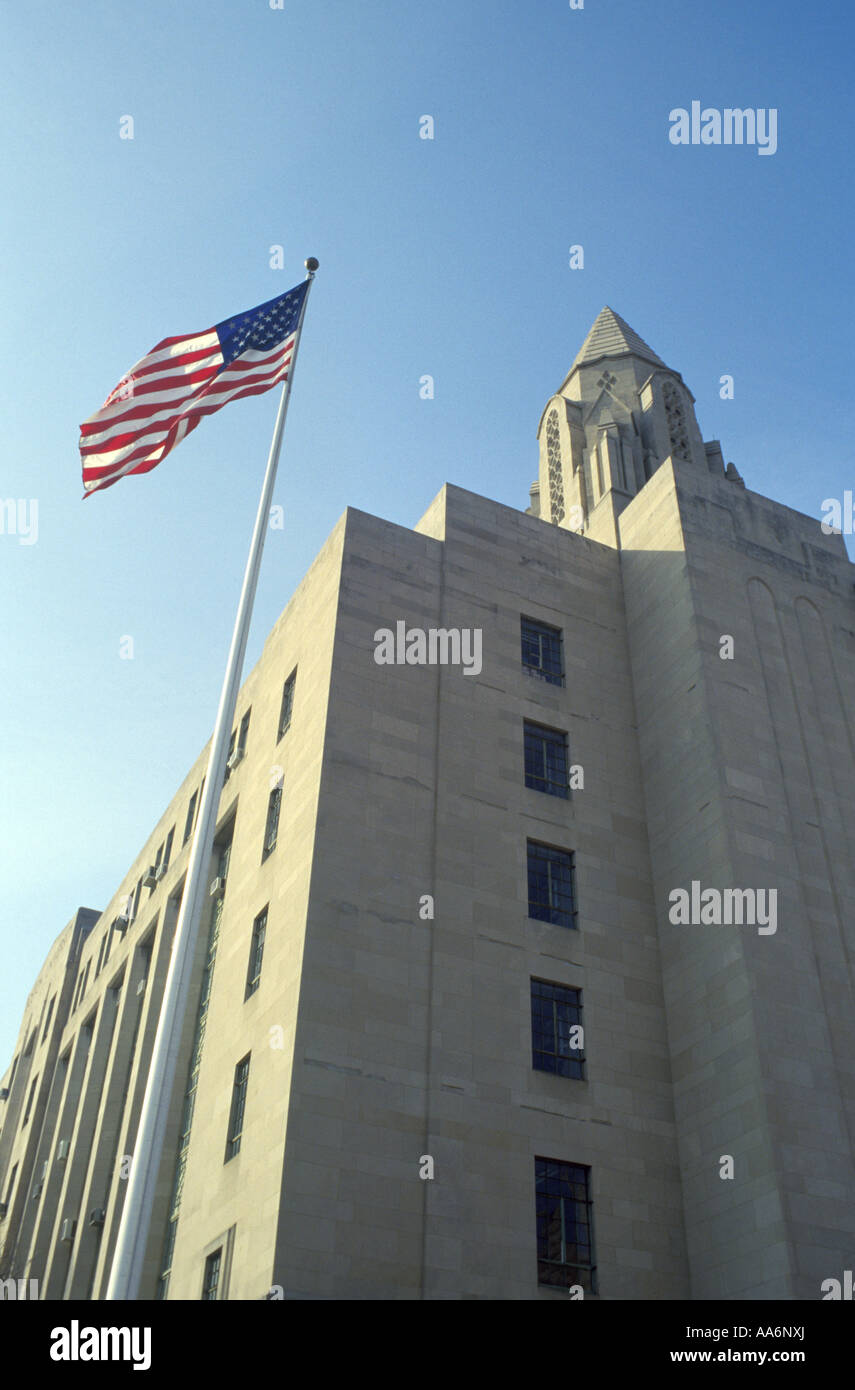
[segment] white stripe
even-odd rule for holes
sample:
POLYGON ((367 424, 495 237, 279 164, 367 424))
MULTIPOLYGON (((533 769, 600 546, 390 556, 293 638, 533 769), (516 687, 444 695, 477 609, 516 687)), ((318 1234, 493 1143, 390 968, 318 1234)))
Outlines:
POLYGON ((132 460, 122 468, 117 469, 107 477, 86 480, 86 474, 84 471, 84 488, 88 491, 101 487, 125 475, 141 465, 152 460, 159 451, 155 449, 143 458, 132 460))
POLYGON ((154 350, 142 359, 132 370, 145 366, 153 365, 162 361, 167 362, 171 357, 180 356, 206 348, 219 349, 219 338, 216 331, 211 330, 199 335, 180 340, 168 348, 154 350))
MULTIPOLYGON (((165 439, 174 421, 191 416, 201 408, 213 405, 217 410, 246 388, 261 384, 274 385, 287 373, 288 363, 278 363, 271 373, 251 372, 239 377, 233 375, 224 383, 222 374, 211 389, 203 394, 196 394, 186 402, 181 410, 163 412, 144 421, 127 423, 137 426, 137 431, 129 441, 120 448, 83 455, 83 467, 88 469, 117 463, 150 441, 153 448, 165 439), (158 425, 168 426, 159 429, 158 425)), ((130 431, 110 430, 101 435, 87 437, 84 448, 94 444, 106 444, 112 436, 130 431)), ((185 429, 174 442, 173 447, 184 437, 185 429)))
MULTIPOLYGON (((120 380, 107 397, 108 402, 120 385, 143 368, 162 362, 166 368, 172 359, 183 357, 188 353, 206 348, 210 349, 207 359, 199 359, 198 366, 202 367, 206 365, 209 359, 213 362, 222 361, 218 335, 209 333, 182 342, 169 349, 151 353, 138 361, 120 380)), ((99 418, 104 410, 113 408, 105 404, 82 423, 87 424, 99 418)), ((193 369, 191 363, 188 368, 181 369, 178 362, 172 361, 173 371, 193 369)), ((155 373, 152 378, 157 379, 161 373, 155 373)))
MULTIPOLYGON (((97 424, 110 425, 110 429, 91 434, 86 439, 86 445, 100 442, 111 433, 115 432, 121 416, 138 404, 151 405, 179 403, 187 399, 188 391, 196 392, 205 388, 203 384, 183 384, 179 383, 162 392, 147 390, 138 396, 130 395, 103 407, 83 422, 84 425, 97 424)), ((240 363, 251 367, 257 364, 273 364, 282 359, 284 349, 280 347, 272 352, 252 350, 241 355, 230 366, 240 363)), ((181 366, 177 363, 163 373, 164 377, 173 376, 177 373, 186 375, 222 362, 222 355, 219 349, 208 358, 181 366)), ((161 372, 143 379, 146 386, 161 379, 161 372)), ((286 365, 290 357, 293 341, 285 340, 286 365)), ((128 427, 135 426, 132 419, 128 427)), ((158 414, 152 420, 163 417, 158 414)))
MULTIPOLYGON (((135 396, 132 391, 126 396, 114 400, 108 405, 103 406, 84 421, 84 425, 111 421, 133 407, 135 403, 145 404, 184 399, 189 392, 199 389, 202 383, 193 383, 185 380, 161 392, 145 392, 135 396)), ((223 360, 218 352, 211 362, 207 359, 196 364, 188 364, 183 370, 185 377, 195 370, 202 370, 210 366, 218 366, 223 360)), ((143 378, 143 382, 160 380, 160 373, 150 378, 143 378)), ((175 375, 180 369, 176 366, 175 371, 167 375, 175 375)))
POLYGON ((218 347, 211 350, 203 357, 192 360, 181 357, 159 364, 157 371, 149 371, 137 378, 142 383, 148 383, 194 372, 212 365, 219 365, 223 360, 221 351, 218 347))
MULTIPOLYGON (((139 448, 146 444, 150 436, 143 436, 132 441, 118 450, 95 454, 85 456, 83 464, 84 471, 106 466, 112 466, 120 463, 139 448)), ((151 433, 149 455, 164 442, 168 434, 168 430, 163 430, 151 433)), ((133 460, 134 464, 144 462, 146 458, 142 457, 133 460)))

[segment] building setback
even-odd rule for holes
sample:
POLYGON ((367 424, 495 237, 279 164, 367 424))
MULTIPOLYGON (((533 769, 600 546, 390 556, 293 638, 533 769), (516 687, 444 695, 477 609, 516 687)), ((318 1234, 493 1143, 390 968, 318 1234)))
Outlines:
MULTIPOLYGON (((855 575, 839 534, 746 488, 715 442, 703 443, 687 386, 611 309, 604 309, 539 424, 540 472, 527 514, 446 485, 413 531, 348 508, 277 623, 239 701, 141 1295, 174 1299, 555 1299, 814 1299, 855 1260, 855 758, 855 575), (728 890, 743 919, 683 922, 674 907, 678 890, 708 903, 728 890)), ((38 1279, 42 1299, 104 1297, 207 753, 203 750, 104 913, 81 909, 55 942, 28 1000, 13 1062, 0 1083, 0 1279, 38 1279)))

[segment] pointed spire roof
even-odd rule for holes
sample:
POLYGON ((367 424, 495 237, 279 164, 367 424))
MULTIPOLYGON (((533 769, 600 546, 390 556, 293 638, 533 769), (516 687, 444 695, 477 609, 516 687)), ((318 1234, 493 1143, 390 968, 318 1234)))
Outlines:
POLYGON ((630 353, 658 366, 665 367, 665 363, 616 312, 606 305, 599 313, 571 367, 571 372, 581 365, 593 362, 604 357, 612 357, 630 353))

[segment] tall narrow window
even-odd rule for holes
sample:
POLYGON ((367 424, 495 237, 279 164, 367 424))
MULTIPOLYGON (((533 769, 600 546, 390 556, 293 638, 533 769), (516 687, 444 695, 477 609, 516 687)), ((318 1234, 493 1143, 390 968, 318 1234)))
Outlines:
POLYGON ((522 615, 521 622, 522 667, 530 674, 535 675, 553 684, 564 685, 564 678, 561 645, 561 630, 522 615))
POLYGON ((222 1261, 222 1246, 206 1257, 201 1301, 216 1301, 218 1297, 218 1291, 222 1261))
POLYGON ((548 416, 546 433, 551 519, 556 525, 564 519, 565 511, 559 428, 557 411, 553 409, 548 416))
POLYGON ((198 793, 194 791, 189 802, 184 831, 183 844, 186 844, 192 833, 194 823, 196 806, 198 793))
POLYGON ((573 1079, 584 1079, 584 1038, 582 1020, 582 992, 578 989, 532 978, 531 986, 532 1043, 533 1068, 573 1079))
POLYGON ((233 729, 231 734, 229 743, 224 776, 224 783, 228 780, 233 770, 245 755, 250 717, 249 710, 242 718, 239 729, 233 729))
POLYGON ((161 844, 157 851, 155 862, 153 867, 154 873, 154 879, 149 881, 149 896, 151 897, 156 888, 156 880, 159 879, 164 846, 161 844))
POLYGON ((247 711, 242 718, 239 731, 237 743, 237 752, 241 758, 245 755, 248 738, 248 733, 251 711, 247 711))
POLYGON ((538 1283, 566 1288, 577 1284, 589 1292, 596 1292, 596 1268, 594 1260, 589 1167, 543 1158, 535 1158, 537 1261, 538 1283))
POLYGON ((574 885, 574 855, 570 852, 528 840, 527 852, 529 916, 564 927, 576 928, 576 911, 574 885))
POLYGON ((228 747, 223 780, 224 786, 231 774, 236 743, 237 735, 237 730, 233 729, 231 733, 228 747))
POLYGON ((134 921, 138 914, 143 884, 142 876, 138 881, 134 894, 131 917, 134 921))
POLYGON ((266 908, 256 917, 253 926, 245 995, 246 1000, 259 988, 267 926, 268 909, 266 908))
MULTIPOLYGON (((44 1030, 42 1036, 42 1043, 47 1038, 50 1027, 56 997, 55 993, 50 1001, 44 1026, 44 1030)), ((102 944, 102 951, 103 949, 103 942, 102 944)))
POLYGON ((167 837, 162 862, 162 869, 164 874, 169 865, 174 838, 175 827, 173 826, 170 830, 167 837))
POLYGON ((277 739, 281 738, 290 726, 292 714, 296 676, 296 668, 284 684, 277 739))
POLYGON ((31 1085, 27 1100, 25 1111, 22 1122, 22 1127, 28 1123, 30 1116, 35 1096, 38 1079, 38 1075, 33 1081, 31 1085))
POLYGON ((567 735, 563 732, 529 722, 524 722, 525 786, 555 796, 565 798, 569 797, 567 735))
POLYGON ((263 863, 276 847, 282 795, 282 787, 276 787, 270 792, 262 858, 263 863))
POLYGON ((236 1065, 226 1147, 225 1163, 234 1157, 240 1150, 245 1111, 250 1061, 250 1056, 248 1055, 236 1065))

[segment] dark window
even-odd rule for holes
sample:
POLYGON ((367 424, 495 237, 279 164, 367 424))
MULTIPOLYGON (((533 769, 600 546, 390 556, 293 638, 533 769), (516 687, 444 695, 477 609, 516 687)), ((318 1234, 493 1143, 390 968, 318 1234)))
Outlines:
POLYGON ((527 848, 529 917, 570 928, 576 927, 576 911, 574 885, 574 856, 571 852, 555 848, 529 840, 527 848))
POLYGON ((42 1043, 47 1038, 50 1027, 56 996, 55 993, 50 1002, 44 1027, 44 1030, 42 1036, 42 1043))
POLYGON ((276 787, 271 791, 269 800, 264 840, 262 862, 271 854, 276 847, 282 794, 282 787, 276 787))
POLYGON ((15 1056, 10 1074, 9 1085, 10 1093, 13 1086, 19 1058, 19 1056, 15 1056))
POLYGON ((592 1235, 592 1206, 590 1198, 590 1169, 584 1166, 542 1158, 535 1158, 538 1283, 566 1288, 577 1284, 589 1292, 596 1292, 596 1268, 594 1262, 592 1235))
POLYGON ((233 730, 231 734, 228 750, 224 778, 224 783, 228 781, 234 767, 245 755, 250 717, 249 711, 242 718, 239 731, 233 730), (233 765, 233 756, 235 760, 233 765))
POLYGON ((75 992, 72 1007, 72 1012, 75 1010, 81 998, 84 975, 84 967, 81 966, 76 983, 75 992))
POLYGON ((526 787, 556 796, 567 798, 569 794, 567 733, 524 721, 525 778, 526 787))
POLYGON ((236 1065, 234 1080, 232 1100, 227 1139, 225 1161, 227 1162, 240 1151, 245 1109, 250 1059, 249 1055, 236 1065))
POLYGON ((202 1301, 217 1301, 222 1259, 222 1247, 206 1257, 202 1295, 202 1301))
POLYGON ((290 726, 292 714, 296 673, 296 669, 286 681, 283 690, 277 738, 280 739, 290 726))
POLYGON ((174 838, 175 827, 173 826, 170 830, 167 837, 163 857, 162 865, 164 872, 168 868, 170 860, 174 838))
POLYGON ((575 1079, 584 1079, 584 1051, 582 1027, 582 990, 535 979, 531 979, 531 996, 533 1068, 575 1079))
POLYGON ((140 878, 137 884, 134 894, 131 916, 132 920, 135 920, 138 913, 143 883, 142 877, 140 878))
POLYGON ((245 998, 249 998, 259 987, 267 925, 268 908, 265 908, 256 918, 253 925, 245 998))
POLYGON ((529 673, 534 674, 551 683, 559 685, 564 685, 564 678, 561 647, 561 630, 522 616, 521 621, 522 665, 529 673))
POLYGON ((231 733, 227 754, 226 762, 223 781, 225 785, 231 774, 232 769, 230 765, 233 754, 234 754, 237 736, 237 732, 234 728, 231 733))
MULTIPOLYGON (((152 871, 156 880, 163 855, 163 844, 158 849, 152 871)), ((152 881, 148 886, 149 898, 152 896, 156 889, 156 882, 152 881)))
POLYGON ((186 844, 192 833, 194 823, 196 806, 198 793, 194 792, 191 797, 188 808, 184 832, 183 844, 186 844))
POLYGON ((22 1123, 22 1127, 26 1125, 29 1120, 37 1086, 38 1078, 37 1076, 31 1084, 30 1090, 28 1096, 22 1123))

